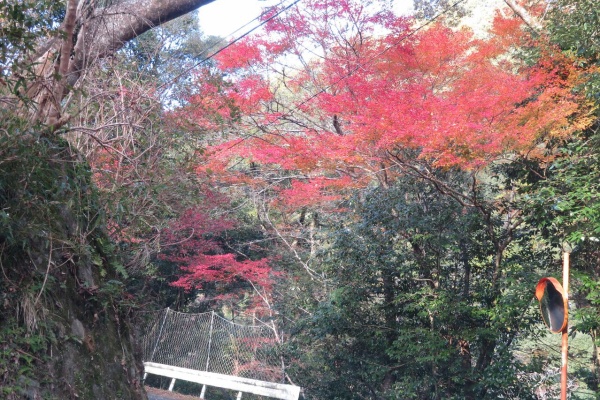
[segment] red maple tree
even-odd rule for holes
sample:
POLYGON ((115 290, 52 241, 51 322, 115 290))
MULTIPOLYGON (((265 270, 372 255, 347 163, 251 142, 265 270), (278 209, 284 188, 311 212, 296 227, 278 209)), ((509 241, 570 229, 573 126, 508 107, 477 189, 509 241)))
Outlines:
POLYGON ((346 188, 366 185, 374 179, 386 180, 400 171, 396 167, 403 163, 419 163, 436 168, 479 169, 500 158, 516 154, 542 155, 540 144, 552 139, 564 138, 586 122, 579 119, 582 101, 572 92, 580 73, 572 62, 545 44, 543 38, 533 39, 522 26, 520 19, 496 16, 493 27, 483 39, 467 29, 451 29, 439 21, 417 30, 415 21, 394 15, 378 2, 308 0, 303 6, 269 22, 264 33, 232 46, 218 57, 218 64, 229 83, 228 87, 204 88, 190 100, 190 107, 179 110, 176 115, 210 127, 214 120, 211 113, 197 112, 213 101, 232 129, 226 140, 209 147, 198 169, 199 173, 233 183, 260 185, 278 192, 275 201, 280 205, 295 207, 336 199, 346 188), (542 54, 534 64, 525 62, 517 55, 520 49, 536 45, 542 54))
MULTIPOLYGON (((260 293, 256 293, 257 290, 270 290, 274 273, 267 258, 253 260, 248 257, 235 253, 222 239, 225 232, 236 227, 237 223, 232 219, 224 217, 216 217, 210 208, 210 201, 203 206, 198 206, 187 210, 178 218, 162 234, 161 242, 164 250, 159 254, 159 259, 165 260, 178 265, 181 273, 178 279, 171 283, 172 286, 181 288, 187 291, 206 289, 207 285, 216 285, 220 287, 216 295, 211 295, 211 300, 220 300, 254 292, 254 297, 260 297, 260 293)), ((258 308, 259 299, 253 307, 258 308)))

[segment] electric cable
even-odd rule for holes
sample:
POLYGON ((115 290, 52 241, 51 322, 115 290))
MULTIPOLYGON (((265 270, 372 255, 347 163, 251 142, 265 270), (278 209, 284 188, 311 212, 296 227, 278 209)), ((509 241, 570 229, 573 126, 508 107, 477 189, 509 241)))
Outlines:
MULTIPOLYGON (((303 106, 316 98, 344 80, 350 77, 360 69, 368 65, 384 54, 400 44, 405 40, 413 36, 421 30, 428 26, 460 4, 466 2, 466 0, 458 0, 448 7, 417 27, 401 37, 370 58, 366 61, 361 63, 338 79, 332 83, 324 87, 309 97, 292 107, 289 107, 289 112, 280 115, 261 127, 264 129, 283 119, 292 115, 292 113, 298 110, 303 106)), ((233 148, 247 139, 247 136, 230 145, 226 150, 233 148)), ((287 9, 298 2, 300 0, 296 0, 293 4, 286 8, 287 9)))
POLYGON ((458 0, 450 6, 427 21, 405 35, 401 37, 390 45, 385 48, 381 51, 370 58, 365 62, 358 65, 353 69, 345 74, 337 80, 323 88, 297 105, 291 110, 294 111, 298 109, 315 98, 326 92, 326 91, 335 86, 344 80, 349 78, 362 68, 368 65, 384 54, 391 50, 393 48, 397 46, 405 40, 413 36, 418 32, 429 25, 456 6, 466 1, 467 0, 458 0))
MULTIPOLYGON (((267 23, 280 15, 299 2, 301 0, 294 0, 293 2, 277 11, 276 13, 263 20, 256 26, 240 35, 221 48, 205 58, 195 63, 191 66, 185 69, 180 73, 168 81, 158 86, 158 90, 166 86, 174 83, 184 75, 217 55, 253 32, 267 23)), ((278 4, 264 11, 259 15, 241 27, 237 29, 228 36, 230 36, 257 20, 261 18, 275 7, 279 6, 285 2, 284 0, 278 4)), ((214 48, 216 46, 213 46, 201 53, 197 56, 201 56, 214 48)))

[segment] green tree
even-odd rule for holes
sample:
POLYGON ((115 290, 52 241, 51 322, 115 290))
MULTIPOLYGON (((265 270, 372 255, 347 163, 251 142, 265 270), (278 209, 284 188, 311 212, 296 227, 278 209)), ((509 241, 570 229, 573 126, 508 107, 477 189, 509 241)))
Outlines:
POLYGON ((570 296, 574 301, 576 308, 572 311, 571 322, 575 331, 591 335, 593 354, 587 385, 592 389, 598 391, 600 379, 600 356, 598 352, 600 329, 600 287, 598 283, 600 279, 600 188, 600 137, 598 129, 598 107, 600 99, 600 76, 597 72, 600 50, 599 40, 600 16, 594 1, 582 1, 560 0, 550 10, 547 29, 551 38, 565 53, 575 55, 580 65, 587 70, 585 78, 577 90, 583 92, 596 111, 588 114, 593 123, 587 128, 570 137, 568 141, 558 144, 550 153, 553 161, 544 165, 527 165, 527 169, 521 171, 525 185, 522 192, 530 199, 523 207, 527 215, 528 223, 538 228, 548 242, 559 248, 567 241, 574 249, 571 257, 573 279, 570 296))
MULTIPOLYGON (((518 374, 526 368, 513 356, 514 344, 538 320, 531 303, 531 288, 537 280, 535 270, 549 261, 546 249, 536 246, 537 236, 525 226, 514 233, 514 240, 505 248, 500 275, 495 278, 495 247, 484 216, 477 208, 464 206, 425 180, 406 177, 388 189, 377 188, 352 201, 346 223, 337 224, 328 249, 319 257, 328 276, 329 294, 299 325, 291 346, 299 351, 296 375, 312 398, 348 399, 357 398, 477 399, 490 398, 534 398, 532 388, 518 374), (498 289, 491 283, 498 279, 498 289)), ((440 177, 452 180, 455 188, 470 189, 466 174, 440 172, 440 177)), ((502 220, 494 218, 494 225, 502 227, 502 220)))

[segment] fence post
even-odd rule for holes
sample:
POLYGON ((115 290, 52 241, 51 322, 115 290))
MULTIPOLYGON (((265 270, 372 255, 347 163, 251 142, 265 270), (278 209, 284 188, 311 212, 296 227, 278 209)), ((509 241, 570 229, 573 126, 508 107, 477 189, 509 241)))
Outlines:
POLYGON ((176 380, 175 378, 171 378, 173 379, 171 380, 170 385, 168 389, 170 391, 172 391, 176 380))
POLYGON ((162 322, 161 327, 159 331, 159 334, 156 340, 155 345, 153 349, 152 354, 150 358, 150 360, 145 360, 153 363, 154 359, 153 358, 154 356, 161 338, 167 315, 170 309, 171 308, 167 307, 165 313, 165 315, 162 322))
POLYGON ((209 336, 208 351, 207 356, 206 369, 205 367, 206 372, 209 372, 209 366, 211 349, 212 339, 213 328, 214 318, 214 311, 212 311, 211 314, 211 322, 209 332, 209 336))

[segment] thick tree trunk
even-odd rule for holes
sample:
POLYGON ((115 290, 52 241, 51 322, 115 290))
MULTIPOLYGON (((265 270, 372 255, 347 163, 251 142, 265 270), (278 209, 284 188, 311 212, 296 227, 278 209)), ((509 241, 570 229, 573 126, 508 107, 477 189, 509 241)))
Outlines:
POLYGON ((118 1, 108 7, 101 7, 96 0, 69 0, 65 20, 61 28, 62 33, 61 37, 52 39, 40 47, 33 59, 37 66, 36 79, 28 88, 27 96, 35 106, 28 112, 30 120, 50 125, 54 131, 67 122, 69 117, 61 114, 61 102, 70 89, 78 83, 88 67, 100 59, 112 55, 128 42, 146 31, 185 14, 213 1, 214 0, 130 0, 118 1))
MULTIPOLYGON (((124 46, 124 44, 145 32, 164 23, 195 10, 201 6, 209 3, 214 0, 124 0, 106 8, 97 7, 89 11, 89 16, 81 20, 81 28, 78 34, 72 61, 69 70, 69 84, 74 85, 86 68, 99 59, 110 55, 124 46)), ((85 12, 82 6, 80 14, 85 12)), ((78 18, 84 17, 78 14, 78 18)))

